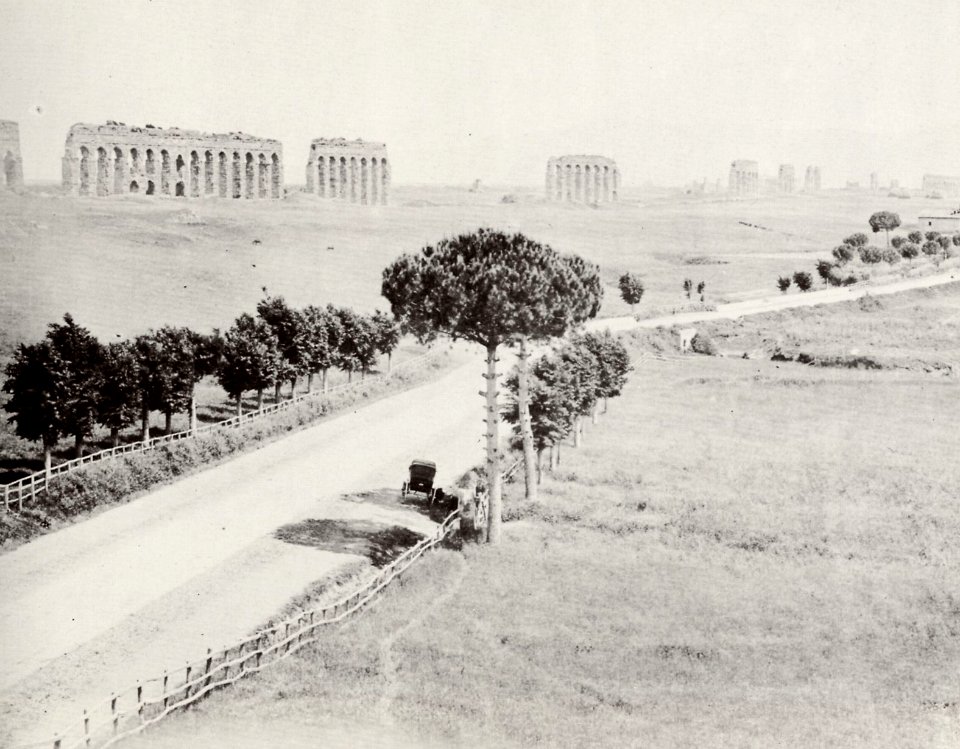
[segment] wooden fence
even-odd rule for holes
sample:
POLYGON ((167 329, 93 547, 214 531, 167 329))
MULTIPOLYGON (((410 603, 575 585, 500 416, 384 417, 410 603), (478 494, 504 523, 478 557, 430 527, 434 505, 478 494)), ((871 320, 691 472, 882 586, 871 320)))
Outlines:
POLYGON ((441 543, 457 525, 459 513, 458 509, 449 514, 433 535, 423 539, 380 570, 356 590, 332 604, 300 613, 217 652, 208 651, 205 658, 189 663, 185 667, 112 694, 109 699, 84 712, 82 717, 50 739, 18 748, 51 747, 55 749, 106 748, 158 722, 174 711, 196 702, 211 692, 287 658, 302 648, 318 640, 323 627, 340 622, 375 599, 377 595, 428 551, 441 543))
MULTIPOLYGON (((300 393, 290 399, 266 406, 259 410, 189 430, 168 434, 99 451, 52 466, 49 472, 41 471, 2 486, 3 505, 7 511, 15 504, 17 510, 22 510, 24 501, 32 499, 47 488, 55 477, 72 472, 92 463, 128 454, 150 451, 171 443, 191 439, 198 435, 218 430, 237 429, 274 414, 288 410, 307 400, 321 400, 335 393, 360 388, 370 380, 342 384, 331 388, 324 392, 319 390, 307 393, 300 393)), ((420 366, 433 356, 433 352, 428 352, 393 367, 393 372, 374 376, 371 380, 389 379, 398 369, 415 368, 420 366)))

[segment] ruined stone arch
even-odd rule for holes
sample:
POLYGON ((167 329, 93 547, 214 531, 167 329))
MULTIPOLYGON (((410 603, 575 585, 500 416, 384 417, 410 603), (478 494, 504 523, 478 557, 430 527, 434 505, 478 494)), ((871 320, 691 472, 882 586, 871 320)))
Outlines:
POLYGON ((355 156, 351 156, 349 160, 349 198, 351 202, 357 202, 358 198, 358 192, 359 172, 357 160, 355 156))
POLYGON ((142 171, 143 167, 139 150, 135 147, 130 148, 130 175, 139 175, 142 171))
POLYGON ((3 176, 5 187, 11 187, 17 184, 17 162, 13 152, 8 150, 4 156, 3 163, 3 176))
POLYGON ((359 199, 362 204, 367 204, 368 200, 369 178, 369 165, 367 160, 365 157, 361 157, 359 161, 359 175, 360 179, 359 190, 359 199))
POLYGON ((257 197, 263 199, 268 198, 270 190, 268 182, 269 182, 269 166, 267 158, 264 153, 260 153, 257 160, 257 197))
POLYGON ((346 157, 341 157, 339 165, 339 174, 338 197, 343 198, 347 197, 348 191, 347 185, 348 179, 348 163, 346 157))
POLYGON ((182 153, 177 153, 174 165, 173 183, 175 183, 174 190, 175 197, 186 197, 189 178, 189 171, 187 167, 187 162, 182 153))
POLYGON ((227 155, 224 151, 220 151, 218 157, 218 193, 219 197, 226 198, 229 193, 229 182, 228 169, 229 165, 227 155))
POLYGON ((145 153, 146 154, 145 167, 145 175, 152 177, 156 180, 159 176, 159 171, 156 156, 153 150, 148 148, 145 153))
POLYGON ((147 185, 146 194, 151 196, 155 194, 155 184, 152 180, 148 180, 147 185))
POLYGON ((240 199, 243 194, 242 189, 243 169, 242 158, 240 152, 234 151, 232 155, 232 190, 231 194, 234 199, 240 199))
POLYGON ((132 180, 129 185, 129 193, 134 194, 139 193, 139 184, 136 180, 132 180))
POLYGON ((204 186, 203 195, 211 195, 215 193, 214 178, 214 159, 212 151, 206 150, 204 153, 204 186))
POLYGON ((165 195, 171 195, 171 159, 168 151, 165 149, 160 151, 161 159, 160 186, 160 194, 165 195))
POLYGON ((339 187, 339 171, 336 157, 332 155, 328 157, 325 157, 327 160, 329 176, 329 186, 328 197, 334 198, 338 197, 339 187))
POLYGON ((252 152, 246 152, 244 159, 244 187, 243 196, 248 199, 255 198, 255 188, 256 177, 255 172, 255 160, 252 152))
POLYGON ((282 192, 282 171, 280 159, 278 153, 272 153, 270 162, 271 168, 271 197, 277 199, 283 197, 282 192))
POLYGON ((316 192, 319 196, 324 197, 326 196, 328 179, 327 176, 327 159, 323 154, 316 158, 316 192))
POLYGON ((603 166, 603 195, 604 201, 609 200, 610 194, 610 171, 609 166, 603 166))
POLYGON ((390 165, 387 158, 381 158, 380 165, 381 169, 380 188, 380 200, 381 204, 386 204, 388 199, 389 186, 390 182, 390 165))
POLYGON ((112 179, 113 177, 112 194, 122 194, 126 192, 127 184, 127 166, 126 157, 123 151, 120 147, 116 146, 112 149, 113 172, 112 179))
POLYGON ((381 175, 380 172, 380 161, 375 157, 371 157, 370 162, 370 202, 375 205, 379 202, 380 186, 381 175))

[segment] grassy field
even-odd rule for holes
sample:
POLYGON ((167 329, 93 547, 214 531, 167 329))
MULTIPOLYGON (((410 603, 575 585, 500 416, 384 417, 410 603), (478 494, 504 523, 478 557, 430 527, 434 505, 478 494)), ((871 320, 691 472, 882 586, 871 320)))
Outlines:
MULTIPOLYGON (((603 746, 954 747, 960 744, 960 505, 960 465, 956 460, 960 386, 957 375, 917 368, 855 370, 732 357, 644 356, 658 340, 640 333, 632 342, 638 365, 627 388, 578 450, 564 449, 560 470, 545 479, 541 502, 526 503, 512 484, 503 545, 437 552, 393 589, 378 606, 334 633, 319 646, 214 697, 129 744, 149 747, 371 745, 410 746, 603 746)), ((828 307, 713 328, 724 348, 753 347, 773 323, 811 347, 837 347, 890 358, 957 354, 957 289, 883 299, 883 308, 828 307), (941 338, 927 346, 915 332, 939 327, 941 338)))

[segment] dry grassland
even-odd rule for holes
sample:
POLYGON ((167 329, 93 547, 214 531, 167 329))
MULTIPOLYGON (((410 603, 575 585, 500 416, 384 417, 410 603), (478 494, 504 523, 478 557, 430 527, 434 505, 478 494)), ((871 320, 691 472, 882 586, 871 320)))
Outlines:
MULTIPOLYGON (((629 387, 579 449, 565 448, 559 472, 545 479, 542 501, 529 505, 513 484, 503 545, 441 552, 431 556, 374 608, 302 655, 211 699, 132 743, 149 747, 286 745, 511 746, 603 746, 954 747, 960 744, 960 549, 960 475, 956 437, 960 414, 957 375, 913 369, 855 370, 736 358, 640 357, 629 387)), ((887 357, 944 355, 940 343, 929 348, 910 332, 938 320, 945 336, 956 327, 956 288, 884 300, 885 308, 858 312, 841 306, 784 314, 777 323, 809 346, 854 347, 887 357), (868 330, 885 331, 875 352, 868 330)), ((747 321, 726 323, 728 349, 773 333, 747 321)), ((634 351, 648 350, 649 339, 639 335, 634 351)), ((959 336, 945 353, 956 354, 959 336)))

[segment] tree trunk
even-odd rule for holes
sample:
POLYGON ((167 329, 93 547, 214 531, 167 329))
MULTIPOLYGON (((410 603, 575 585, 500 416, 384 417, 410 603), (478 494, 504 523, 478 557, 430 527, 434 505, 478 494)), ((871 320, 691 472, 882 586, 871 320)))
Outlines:
POLYGON ((165 433, 169 435, 172 431, 172 418, 173 414, 172 410, 165 410, 165 433))
POLYGON ((487 412, 486 421, 486 457, 489 507, 488 524, 488 543, 497 544, 501 539, 501 516, 502 506, 500 461, 499 450, 499 413, 497 387, 497 345, 487 346, 486 390, 485 395, 487 412))
POLYGON ((392 352, 388 352, 387 355, 387 374, 390 374, 392 370, 392 352))
POLYGON ((150 440, 149 423, 149 408, 144 404, 141 409, 141 440, 145 442, 150 440))
POLYGON ((573 427, 573 446, 578 449, 581 445, 582 434, 581 429, 582 416, 577 416, 574 422, 573 427))
POLYGON ((43 454, 44 452, 44 465, 45 479, 49 482, 51 478, 52 460, 52 453, 53 445, 44 443, 43 454))
POLYGON ((529 500, 537 500, 537 486, 535 453, 533 441, 532 423, 529 411, 529 384, 528 361, 530 355, 527 349, 527 342, 525 337, 521 337, 519 343, 518 364, 518 408, 525 476, 525 497, 529 500))
POLYGON ((538 486, 542 481, 542 462, 543 450, 542 448, 536 451, 536 479, 538 486))
POLYGON ((238 417, 242 417, 243 413, 242 408, 242 393, 235 396, 236 414, 238 417))
POLYGON ((327 391, 328 369, 323 369, 321 375, 321 385, 322 393, 326 395, 327 391))
POLYGON ((198 425, 197 410, 197 406, 195 393, 192 392, 190 402, 190 432, 196 432, 198 425))
POLYGON ((591 411, 591 421, 595 426, 598 422, 598 417, 600 409, 600 403, 598 400, 594 405, 591 411))
POLYGON ((313 381, 314 377, 314 373, 312 371, 307 374, 307 392, 308 394, 312 392, 313 381))
POLYGON ((119 433, 120 431, 118 427, 111 427, 110 432, 111 446, 115 448, 119 446, 119 433))
POLYGON ((348 384, 352 382, 352 376, 353 372, 352 370, 348 370, 348 384))
POLYGON ((362 368, 361 371, 361 381, 363 381, 365 380, 366 368, 362 368))
POLYGON ((296 398, 296 386, 298 377, 295 376, 290 380, 291 388, 290 394, 291 400, 296 398))
POLYGON ((558 441, 555 446, 556 458, 556 462, 555 467, 559 467, 561 460, 561 446, 562 442, 558 441))
POLYGON ((551 472, 555 470, 557 466, 557 462, 558 450, 557 445, 551 445, 549 449, 549 463, 548 468, 551 472))
POLYGON ((608 399, 605 395, 603 398, 603 414, 607 413, 608 407, 608 399))
POLYGON ((282 383, 279 378, 274 385, 274 393, 275 397, 274 399, 274 403, 279 403, 281 396, 281 387, 282 383))
POLYGON ((257 393, 257 410, 259 411, 263 409, 263 398, 264 388, 258 388, 257 393))
POLYGON ((84 439, 82 434, 75 434, 75 458, 81 458, 83 455, 83 447, 84 439))

